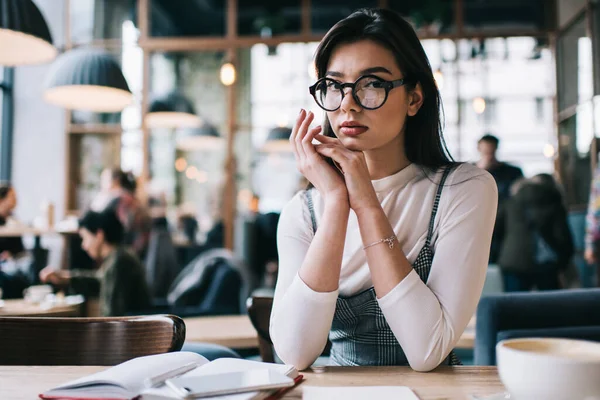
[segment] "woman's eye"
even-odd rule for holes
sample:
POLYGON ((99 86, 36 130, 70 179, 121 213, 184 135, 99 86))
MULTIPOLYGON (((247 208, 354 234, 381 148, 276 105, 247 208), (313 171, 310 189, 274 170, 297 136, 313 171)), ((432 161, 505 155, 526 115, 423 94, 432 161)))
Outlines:
POLYGON ((384 82, 376 80, 371 80, 373 81, 368 81, 365 85, 365 87, 369 88, 373 88, 377 89, 384 88, 384 82))

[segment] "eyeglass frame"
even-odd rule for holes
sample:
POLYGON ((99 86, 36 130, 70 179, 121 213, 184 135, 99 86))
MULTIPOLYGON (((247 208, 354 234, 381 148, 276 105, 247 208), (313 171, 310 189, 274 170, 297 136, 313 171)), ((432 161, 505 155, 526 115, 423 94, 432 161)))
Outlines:
POLYGON ((341 105, 344 99, 345 93, 344 89, 350 86, 353 99, 362 108, 368 110, 375 110, 381 108, 386 103, 389 93, 392 89, 412 83, 411 78, 402 78, 394 80, 387 80, 375 75, 369 74, 358 77, 353 83, 342 83, 334 79, 327 77, 321 78, 309 87, 309 92, 319 107, 328 112, 336 111, 341 108, 341 105), (365 107, 358 98, 355 91, 357 82, 364 78, 374 78, 383 84, 384 84, 385 96, 380 106, 372 108, 365 107), (341 91, 341 97, 340 104, 337 108, 330 110, 323 107, 317 99, 316 92, 317 85, 322 82, 329 81, 336 82, 339 86, 341 91))

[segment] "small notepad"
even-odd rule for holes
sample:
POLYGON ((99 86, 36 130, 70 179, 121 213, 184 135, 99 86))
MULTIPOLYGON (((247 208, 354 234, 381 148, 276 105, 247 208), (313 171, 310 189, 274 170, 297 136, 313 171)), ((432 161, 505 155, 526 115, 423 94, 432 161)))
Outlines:
POLYGON ((420 400, 409 387, 402 386, 368 386, 356 387, 352 386, 340 387, 325 387, 307 386, 303 388, 303 400, 364 400, 383 399, 406 400, 420 400))

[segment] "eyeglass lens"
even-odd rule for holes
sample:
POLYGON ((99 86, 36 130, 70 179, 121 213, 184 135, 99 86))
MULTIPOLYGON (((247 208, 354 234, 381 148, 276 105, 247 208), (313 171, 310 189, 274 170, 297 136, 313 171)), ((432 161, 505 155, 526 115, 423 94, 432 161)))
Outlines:
MULTIPOLYGON (((367 108, 377 108, 383 105, 386 98, 386 89, 383 81, 377 79, 372 77, 363 77, 357 81, 354 88, 354 92, 362 107, 367 108)), ((334 110, 340 107, 344 94, 340 83, 331 79, 325 79, 316 86, 315 91, 315 97, 319 105, 326 110, 334 110)))

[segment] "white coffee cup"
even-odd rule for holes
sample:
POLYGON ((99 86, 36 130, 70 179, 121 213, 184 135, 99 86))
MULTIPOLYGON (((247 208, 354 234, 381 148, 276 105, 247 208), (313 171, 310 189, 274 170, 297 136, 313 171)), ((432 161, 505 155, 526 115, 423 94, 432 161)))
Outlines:
POLYGON ((508 339, 497 344, 496 348, 498 371, 502 382, 511 396, 518 400, 540 400, 544 399, 561 400, 600 400, 600 343, 580 340, 548 338, 508 339))
POLYGON ((43 302, 47 295, 53 293, 52 286, 48 285, 34 285, 27 288, 23 291, 23 294, 25 301, 33 303, 39 303, 43 302))

